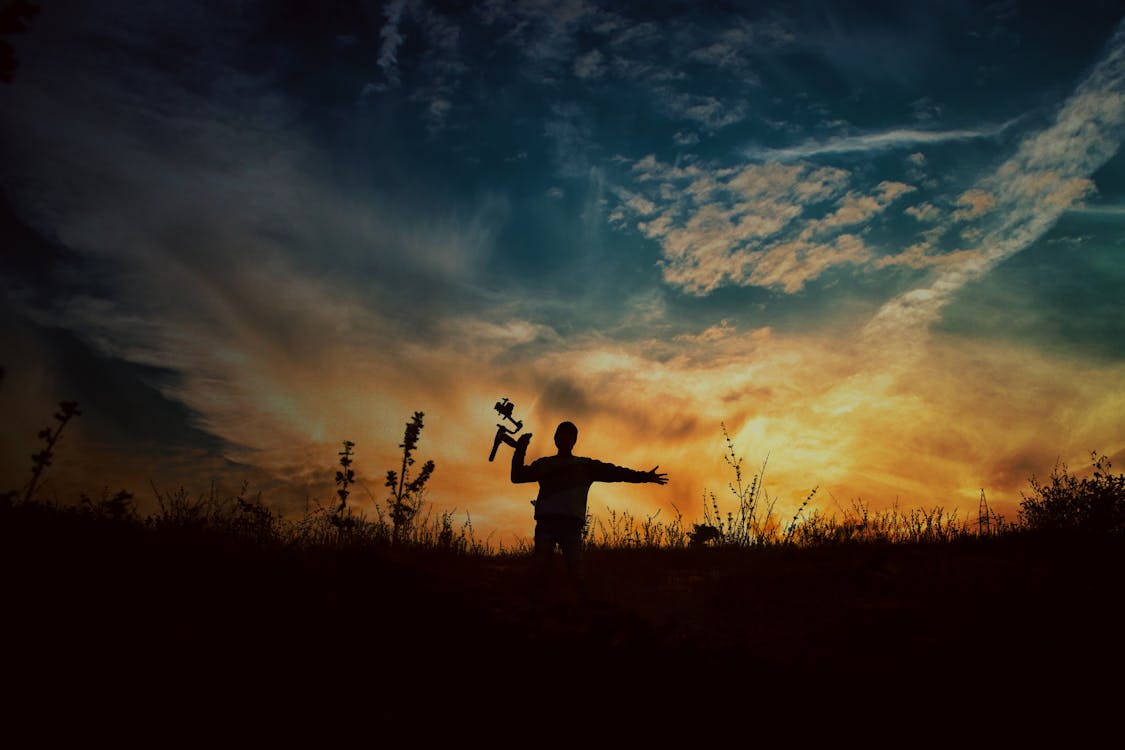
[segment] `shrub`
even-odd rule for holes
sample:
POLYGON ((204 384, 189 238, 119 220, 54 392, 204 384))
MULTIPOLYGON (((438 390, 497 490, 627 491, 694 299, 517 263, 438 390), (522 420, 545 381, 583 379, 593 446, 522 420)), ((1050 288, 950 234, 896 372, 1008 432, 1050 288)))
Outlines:
POLYGON ((1034 475, 1029 479, 1031 495, 1021 494, 1019 518, 1028 529, 1041 531, 1074 530, 1101 532, 1115 532, 1125 529, 1125 474, 1112 475, 1109 471, 1112 465, 1108 458, 1093 451, 1091 455, 1093 470, 1092 476, 1081 479, 1069 472, 1065 463, 1057 462, 1047 483, 1041 483, 1034 475))

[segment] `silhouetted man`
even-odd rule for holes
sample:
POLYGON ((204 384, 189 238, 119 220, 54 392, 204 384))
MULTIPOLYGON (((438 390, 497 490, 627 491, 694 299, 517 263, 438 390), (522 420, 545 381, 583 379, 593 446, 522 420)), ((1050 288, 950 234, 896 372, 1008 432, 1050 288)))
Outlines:
POLYGON ((582 531, 586 520, 588 492, 593 481, 667 484, 667 474, 656 472, 657 466, 646 472, 626 468, 588 458, 572 455, 579 429, 572 422, 564 421, 558 425, 554 437, 557 455, 541 457, 525 467, 524 462, 531 434, 521 435, 516 444, 511 464, 511 482, 516 483, 539 482, 539 492, 535 504, 534 558, 538 585, 545 586, 556 545, 561 548, 569 577, 580 588, 584 585, 582 562, 582 531))

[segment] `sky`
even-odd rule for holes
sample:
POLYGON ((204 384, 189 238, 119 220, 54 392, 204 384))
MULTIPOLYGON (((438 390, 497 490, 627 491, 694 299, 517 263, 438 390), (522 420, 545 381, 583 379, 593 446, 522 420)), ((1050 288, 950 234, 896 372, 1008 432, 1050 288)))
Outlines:
POLYGON ((815 489, 810 509, 938 507, 975 520, 982 490, 992 508, 1012 520, 1031 476, 1045 477, 1058 460, 1081 471, 1095 451, 1125 465, 1125 2, 1070 2, 499 2, 129 2, 45 2, 23 32, 7 36, 19 65, 0 89, 0 160, 2 488, 26 484, 38 433, 63 398, 81 404, 45 477, 44 493, 62 500, 125 488, 150 505, 154 491, 250 491, 288 515, 330 500, 342 441, 355 442, 354 511, 373 517, 412 413, 425 412, 417 458, 437 463, 425 497, 431 509, 471 523, 475 537, 508 546, 531 536, 533 486, 509 483, 507 446, 488 462, 502 397, 533 436, 528 458, 553 453, 552 430, 563 419, 579 425, 578 454, 669 475, 668 485, 598 484, 590 492, 590 513, 699 522, 707 492, 731 510, 724 430, 784 517, 815 489))

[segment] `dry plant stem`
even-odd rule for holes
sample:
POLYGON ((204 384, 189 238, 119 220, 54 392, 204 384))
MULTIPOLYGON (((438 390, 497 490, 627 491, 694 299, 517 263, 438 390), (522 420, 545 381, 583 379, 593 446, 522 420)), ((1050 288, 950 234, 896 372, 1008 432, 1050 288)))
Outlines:
POLYGON ((54 455, 54 449, 58 442, 64 429, 72 417, 82 414, 75 401, 61 401, 60 410, 53 415, 58 424, 53 431, 49 426, 40 431, 39 437, 45 440, 44 448, 38 453, 32 455, 33 466, 31 479, 27 487, 24 497, 25 503, 30 501, 45 470, 50 465, 54 455))

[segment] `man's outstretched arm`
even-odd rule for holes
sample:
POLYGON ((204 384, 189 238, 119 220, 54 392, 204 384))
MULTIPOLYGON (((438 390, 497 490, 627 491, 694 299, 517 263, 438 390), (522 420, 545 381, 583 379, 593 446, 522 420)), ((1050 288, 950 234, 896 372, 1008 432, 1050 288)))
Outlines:
POLYGON ((657 473, 658 466, 648 471, 642 471, 626 468, 603 462, 597 462, 597 470, 595 474, 595 481, 610 482, 650 483, 667 484, 667 473, 657 473))

